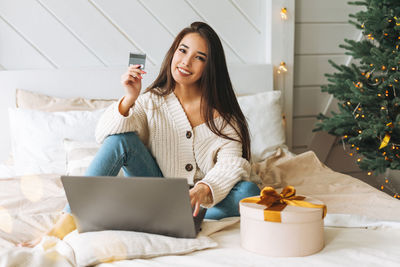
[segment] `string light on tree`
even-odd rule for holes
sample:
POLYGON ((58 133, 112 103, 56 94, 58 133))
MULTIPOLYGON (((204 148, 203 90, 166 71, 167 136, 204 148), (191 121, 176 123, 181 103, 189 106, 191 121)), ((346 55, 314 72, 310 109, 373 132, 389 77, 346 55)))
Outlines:
MULTIPOLYGON (((387 169, 400 170, 400 99, 397 95, 400 77, 399 68, 400 62, 399 58, 400 36, 400 12, 398 0, 359 0, 348 4, 362 6, 363 10, 351 15, 351 23, 363 32, 363 39, 359 41, 345 39, 340 47, 346 49, 358 61, 349 65, 339 65, 331 60, 328 60, 337 72, 327 75, 328 84, 322 86, 322 91, 332 94, 338 101, 339 110, 335 113, 317 116, 320 121, 317 125, 316 131, 321 130, 340 137, 343 147, 350 144, 353 151, 347 154, 356 156, 354 160, 362 170, 367 171, 368 176, 385 173, 387 169)), ((385 192, 391 192, 388 188, 390 181, 390 177, 386 177, 388 182, 384 183, 385 192)), ((392 195, 400 198, 399 193, 394 191, 392 195)))

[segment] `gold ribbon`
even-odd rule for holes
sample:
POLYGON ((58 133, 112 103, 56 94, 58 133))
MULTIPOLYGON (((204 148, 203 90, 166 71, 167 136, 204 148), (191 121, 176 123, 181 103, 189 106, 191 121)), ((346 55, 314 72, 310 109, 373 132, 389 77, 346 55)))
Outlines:
POLYGON ((267 207, 264 211, 264 220, 272 222, 281 222, 281 211, 288 205, 310 208, 323 208, 323 213, 322 218, 324 218, 326 214, 327 210, 326 205, 322 205, 310 203, 311 202, 304 201, 305 197, 303 196, 295 196, 296 191, 293 186, 286 186, 279 195, 272 187, 264 187, 259 196, 246 198, 241 200, 240 202, 247 203, 254 203, 264 205, 267 207))

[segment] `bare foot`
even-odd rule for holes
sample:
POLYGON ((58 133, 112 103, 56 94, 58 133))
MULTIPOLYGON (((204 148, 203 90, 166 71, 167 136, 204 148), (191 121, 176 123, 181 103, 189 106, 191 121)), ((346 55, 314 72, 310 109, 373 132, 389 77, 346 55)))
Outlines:
POLYGON ((39 237, 30 241, 22 242, 18 244, 17 243, 17 247, 28 247, 32 248, 39 244, 43 237, 39 237))
POLYGON ((63 239, 65 235, 66 235, 76 229, 76 225, 73 216, 68 213, 64 213, 56 223, 51 230, 42 236, 30 241, 28 241, 17 244, 18 247, 34 247, 39 244, 43 237, 43 236, 47 235, 50 236, 54 236, 60 239, 63 239))

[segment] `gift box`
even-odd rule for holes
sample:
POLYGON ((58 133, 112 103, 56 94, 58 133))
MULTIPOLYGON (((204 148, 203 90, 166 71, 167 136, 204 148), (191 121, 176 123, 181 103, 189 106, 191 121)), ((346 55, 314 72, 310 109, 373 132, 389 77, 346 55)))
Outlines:
POLYGON ((311 197, 301 196, 296 196, 294 187, 288 186, 283 189, 282 193, 278 194, 272 187, 265 187, 258 196, 242 199, 240 202, 240 223, 241 243, 242 247, 250 251, 267 256, 282 257, 288 257, 305 256, 313 254, 321 250, 324 246, 323 218, 326 216, 326 206, 320 201, 311 197))

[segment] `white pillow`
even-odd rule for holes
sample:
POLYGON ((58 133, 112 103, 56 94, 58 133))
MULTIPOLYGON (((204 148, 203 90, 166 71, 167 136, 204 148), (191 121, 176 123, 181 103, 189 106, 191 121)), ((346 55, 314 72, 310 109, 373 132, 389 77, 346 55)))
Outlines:
POLYGON ((66 152, 66 175, 77 176, 81 176, 85 173, 87 168, 90 164, 97 152, 101 145, 94 142, 84 142, 67 139, 64 139, 64 148, 66 152))
POLYGON ((251 142, 252 161, 257 162, 263 160, 275 152, 280 147, 284 145, 285 141, 285 134, 283 124, 282 109, 280 103, 281 91, 271 91, 245 96, 239 96, 238 101, 243 113, 247 120, 249 127, 251 142))
POLYGON ((82 141, 95 142, 94 134, 96 125, 99 118, 105 109, 90 111, 47 112, 17 108, 10 108, 9 113, 12 151, 16 169, 18 170, 18 174, 47 173, 52 173, 65 174, 66 170, 66 154, 63 145, 63 140, 66 138, 82 141))
POLYGON ((129 231, 111 231, 89 232, 79 234, 76 230, 67 235, 63 240, 69 244, 74 250, 77 266, 91 266, 96 264, 118 260, 122 260, 142 258, 148 258, 166 255, 179 255, 189 253, 193 251, 200 250, 217 246, 217 243, 207 236, 233 225, 239 221, 239 217, 231 217, 218 220, 205 220, 202 224, 202 229, 197 238, 177 238, 154 234, 129 231))
MULTIPOLYGON (((101 145, 94 142, 85 142, 67 139, 64 139, 64 147, 66 154, 66 175, 75 176, 81 176, 85 174, 86 170, 92 161, 94 157, 99 149, 101 145)), ((124 176, 122 168, 117 176, 124 176)))

